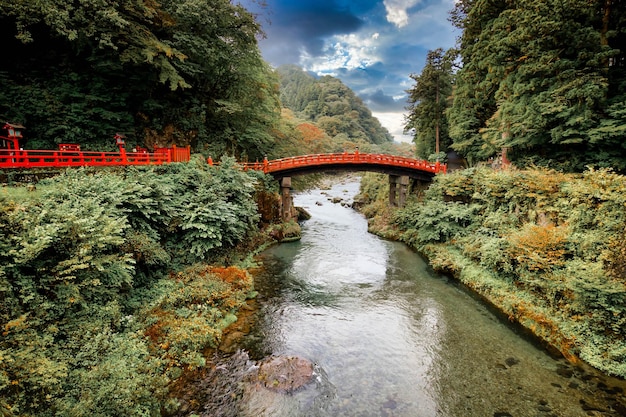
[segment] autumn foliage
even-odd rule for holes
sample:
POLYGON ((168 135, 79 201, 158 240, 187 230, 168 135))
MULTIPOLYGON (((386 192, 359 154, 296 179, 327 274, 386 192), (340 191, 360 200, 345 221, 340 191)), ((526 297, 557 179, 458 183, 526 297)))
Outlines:
POLYGON ((508 255, 519 264, 525 265, 528 270, 533 271, 548 271, 554 268, 562 267, 565 262, 566 246, 568 233, 567 226, 555 226, 550 224, 546 225, 526 224, 519 230, 507 237, 508 243, 508 255))
POLYGON ((302 135, 303 140, 306 142, 310 142, 323 139, 325 135, 325 132, 314 125, 310 123, 300 123, 296 128, 302 135))
POLYGON ((144 322, 151 323, 144 332, 151 342, 151 348, 157 355, 166 359, 168 367, 176 367, 195 368, 204 366, 205 360, 202 351, 206 348, 216 348, 221 340, 222 331, 236 320, 235 313, 253 293, 253 282, 248 272, 236 267, 217 267, 197 265, 174 274, 167 280, 161 283, 161 297, 153 306, 142 313, 144 322))

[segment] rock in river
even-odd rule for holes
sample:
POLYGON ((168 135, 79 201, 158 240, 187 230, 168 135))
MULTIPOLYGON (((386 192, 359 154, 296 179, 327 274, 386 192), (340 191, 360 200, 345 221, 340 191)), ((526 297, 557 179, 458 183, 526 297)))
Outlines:
POLYGON ((256 382, 268 389, 279 392, 292 392, 311 382, 313 376, 314 368, 313 364, 309 361, 303 358, 292 356, 273 356, 260 362, 256 371, 251 377, 251 382, 256 382))

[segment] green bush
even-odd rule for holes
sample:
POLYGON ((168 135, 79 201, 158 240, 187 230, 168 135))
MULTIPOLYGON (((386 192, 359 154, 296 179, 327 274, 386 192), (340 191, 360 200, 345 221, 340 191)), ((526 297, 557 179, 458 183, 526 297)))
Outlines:
POLYGON ((568 357, 580 357, 598 368, 615 375, 626 377, 625 341, 626 337, 626 261, 626 178, 607 170, 590 170, 582 174, 565 174, 543 169, 496 171, 485 168, 473 168, 449 174, 437 176, 422 200, 411 199, 406 208, 396 211, 391 220, 401 240, 427 255, 436 269, 454 274, 473 289, 485 296, 518 321, 559 348, 568 357))
POLYGON ((170 278, 170 273, 187 265, 218 260, 255 231, 258 218, 253 196, 258 176, 238 170, 232 159, 224 159, 220 165, 211 167, 202 158, 195 158, 191 163, 97 171, 75 169, 41 182, 32 194, 13 188, 3 188, 0 197, 0 392, 2 411, 13 415, 70 416, 159 415, 161 409, 173 406, 167 400, 168 369, 174 364, 202 365, 200 351, 219 342, 220 331, 235 319, 234 314, 252 290, 251 283, 235 288, 215 279, 209 287, 198 280, 189 281, 187 287, 170 278), (162 351, 147 334, 153 319, 146 307, 171 302, 158 311, 167 311, 182 320, 183 328, 172 323, 168 334, 159 344, 171 344, 166 360, 161 357, 162 351), (199 304, 207 307, 196 315, 199 304))

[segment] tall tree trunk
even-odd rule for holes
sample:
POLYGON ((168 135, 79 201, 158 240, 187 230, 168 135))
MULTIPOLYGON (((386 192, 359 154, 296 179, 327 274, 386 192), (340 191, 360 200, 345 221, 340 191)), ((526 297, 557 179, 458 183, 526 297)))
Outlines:
POLYGON ((437 76, 436 93, 436 143, 435 152, 437 156, 437 162, 439 162, 440 142, 440 125, 439 127, 440 122, 440 118, 439 93, 439 76, 437 76))
POLYGON ((601 45, 605 46, 608 45, 608 41, 607 34, 609 30, 610 24, 610 20, 612 0, 605 0, 604 2, 602 24, 602 29, 600 34, 601 36, 601 45))

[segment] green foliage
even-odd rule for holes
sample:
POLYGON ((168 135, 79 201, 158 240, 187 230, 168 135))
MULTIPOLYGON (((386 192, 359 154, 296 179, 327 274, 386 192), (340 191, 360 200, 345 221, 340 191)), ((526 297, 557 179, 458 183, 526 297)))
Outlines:
POLYGON ((473 162, 493 156, 503 147, 510 148, 509 157, 519 165, 557 165, 568 171, 583 171, 586 165, 607 166, 622 170, 625 166, 623 131, 624 73, 623 59, 624 31, 622 21, 626 13, 624 5, 602 0, 590 1, 577 0, 557 1, 494 2, 489 0, 457 1, 453 22, 463 30, 459 50, 463 65, 456 75, 454 100, 448 114, 453 147, 473 162))
POLYGON ((180 198, 174 200, 171 210, 169 224, 176 225, 176 238, 169 242, 171 250, 183 259, 188 259, 190 263, 201 260, 210 260, 211 254, 218 248, 231 248, 246 237, 247 233, 256 226, 258 218, 255 201, 251 197, 255 191, 255 182, 248 174, 236 169, 232 158, 223 158, 219 167, 210 167, 199 159, 196 164, 179 164, 175 177, 180 179, 180 184, 184 186, 184 192, 179 194, 180 198))
POLYGON ((260 34, 260 26, 242 6, 226 0, 141 2, 85 1, 70 4, 49 0, 0 1, 0 25, 3 29, 5 52, 13 58, 0 62, 0 119, 26 125, 27 148, 55 148, 58 143, 79 143, 87 150, 115 150, 113 139, 115 132, 124 132, 129 146, 138 145, 149 147, 190 144, 194 150, 203 151, 217 159, 224 154, 262 158, 273 143, 272 130, 279 117, 278 80, 259 53, 256 36, 260 34))
POLYGON ((61 318, 71 306, 95 302, 103 303, 112 299, 131 285, 134 262, 130 256, 120 251, 120 246, 124 241, 123 235, 128 226, 126 219, 107 209, 100 199, 86 196, 81 200, 75 195, 70 199, 64 189, 58 194, 53 191, 42 193, 42 198, 38 203, 26 205, 12 204, 7 214, 6 232, 7 246, 11 246, 3 272, 12 284, 12 291, 24 309, 53 320, 61 318))
POLYGON ((361 179, 360 186, 359 199, 364 203, 368 203, 379 200, 385 200, 385 199, 389 192, 389 185, 388 176, 369 172, 365 172, 361 179))
POLYGON ((398 211, 393 219, 393 223, 401 229, 409 232, 403 238, 410 246, 419 247, 430 243, 443 242, 459 238, 470 232, 469 228, 476 213, 477 206, 451 202, 443 204, 435 201, 428 201, 421 205, 414 205, 398 211))
POLYGON ((159 415, 162 409, 173 407, 167 400, 168 369, 174 364, 202 366, 201 350, 216 344, 223 329, 235 319, 234 313, 252 293, 251 279, 243 272, 206 277, 206 272, 186 272, 182 280, 168 278, 167 273, 184 264, 221 259, 255 230, 258 217, 253 196, 258 175, 240 171, 230 159, 223 159, 219 167, 211 167, 199 157, 190 163, 103 171, 73 170, 39 183, 35 192, 28 194, 12 188, 2 188, 0 195, 0 376, 0 396, 14 415, 159 415), (167 333, 156 347, 148 332, 151 325, 165 317, 156 313, 173 314, 167 333), (168 344, 173 347, 162 358, 160 344, 168 344))
POLYGON ((108 416, 123 415, 156 416, 161 415, 161 408, 169 405, 166 398, 167 393, 166 384, 168 380, 163 374, 161 360, 151 355, 147 344, 138 334, 128 333, 117 334, 106 328, 97 332, 83 334, 82 346, 73 359, 69 361, 70 371, 65 381, 63 395, 57 397, 53 404, 56 415, 66 415, 70 416, 81 415, 108 416))

